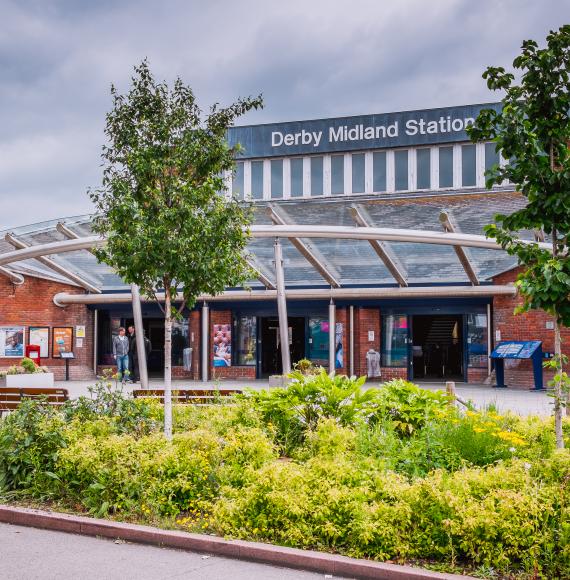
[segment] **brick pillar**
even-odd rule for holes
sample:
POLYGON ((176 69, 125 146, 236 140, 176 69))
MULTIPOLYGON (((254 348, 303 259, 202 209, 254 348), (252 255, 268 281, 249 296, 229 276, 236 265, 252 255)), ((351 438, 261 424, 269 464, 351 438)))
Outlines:
POLYGON ((367 371, 366 358, 366 353, 371 348, 378 351, 380 350, 380 308, 357 307, 355 311, 355 374, 358 376, 365 376, 367 371), (374 331, 374 340, 369 342, 368 335, 369 331, 374 331))

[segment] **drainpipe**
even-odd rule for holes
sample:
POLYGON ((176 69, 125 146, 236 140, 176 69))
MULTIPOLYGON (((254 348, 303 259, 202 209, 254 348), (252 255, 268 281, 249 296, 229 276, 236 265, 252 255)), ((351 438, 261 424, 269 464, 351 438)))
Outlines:
POLYGON ((209 360, 209 354, 208 346, 209 342, 208 338, 209 328, 209 308, 205 300, 202 307, 201 326, 201 377, 203 382, 208 382, 209 360))
POLYGON ((336 359, 335 355, 336 343, 336 326, 335 322, 336 314, 336 308, 333 300, 331 298, 329 306, 329 373, 334 375, 336 371, 336 364, 335 366, 336 359))

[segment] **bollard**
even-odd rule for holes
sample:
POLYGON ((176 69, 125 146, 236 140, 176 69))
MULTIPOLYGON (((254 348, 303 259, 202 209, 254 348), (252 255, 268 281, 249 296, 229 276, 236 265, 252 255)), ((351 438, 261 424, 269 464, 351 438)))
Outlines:
POLYGON ((451 381, 447 381, 446 384, 446 392, 450 398, 450 404, 454 404, 456 400, 456 397, 455 382, 451 381))

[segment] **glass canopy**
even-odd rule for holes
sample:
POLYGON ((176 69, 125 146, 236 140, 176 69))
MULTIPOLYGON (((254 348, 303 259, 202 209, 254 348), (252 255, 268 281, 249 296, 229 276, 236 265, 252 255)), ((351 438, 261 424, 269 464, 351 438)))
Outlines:
MULTIPOLYGON (((355 206, 366 214, 369 226, 442 232, 439 215, 444 210, 452 219, 457 232, 482 235, 485 224, 492 223, 495 213, 510 213, 524 206, 524 198, 512 192, 495 191, 475 194, 394 197, 390 196, 343 199, 330 198, 280 201, 274 206, 269 202, 257 202, 255 206, 255 224, 272 224, 271 207, 276 208, 289 224, 355 226, 353 214, 355 206)), ((311 239, 302 242, 342 287, 397 286, 395 279, 367 240, 311 239)), ((469 279, 452 246, 398 242, 391 242, 386 245, 395 261, 405 274, 410 285, 469 284, 469 279)), ((15 249, 4 237, 10 232, 27 245, 35 245, 68 239, 57 229, 58 221, 81 237, 92 235, 90 215, 83 215, 38 223, 0 232, 0 255, 15 249)), ((127 289, 127 285, 106 265, 99 263, 88 250, 49 256, 53 261, 78 275, 104 292, 127 289)), ((290 240, 282 240, 286 287, 328 287, 329 283, 290 240)), ((516 265, 515 259, 502 251, 473 248, 464 249, 481 283, 516 265)), ((273 238, 251 239, 249 246, 253 265, 270 281, 274 281, 273 238)), ((9 267, 15 272, 65 282, 69 280, 35 259, 15 263, 9 267)), ((264 287, 259 280, 249 283, 252 288, 264 287)))

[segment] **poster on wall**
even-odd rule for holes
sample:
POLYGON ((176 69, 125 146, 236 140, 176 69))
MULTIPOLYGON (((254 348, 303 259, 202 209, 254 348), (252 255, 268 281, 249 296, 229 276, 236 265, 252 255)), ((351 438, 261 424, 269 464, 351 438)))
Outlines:
POLYGON ((40 347, 40 358, 48 358, 49 354, 49 327, 29 327, 29 345, 35 345, 40 347))
POLYGON ((216 324, 213 328, 213 345, 214 367, 231 367, 231 324, 216 324))
POLYGON ((4 326, 0 328, 0 357, 9 358, 19 358, 24 356, 24 343, 25 331, 24 327, 18 326, 4 326))
POLYGON ((342 343, 343 335, 343 323, 336 323, 335 328, 335 368, 338 369, 343 367, 343 341, 342 343))
POLYGON ((52 333, 52 358, 61 358, 61 353, 73 352, 73 327, 54 327, 52 333))

